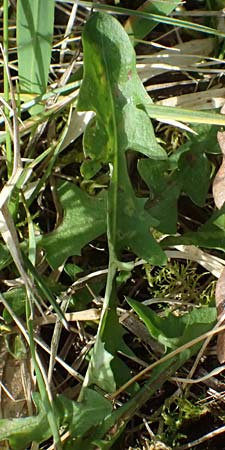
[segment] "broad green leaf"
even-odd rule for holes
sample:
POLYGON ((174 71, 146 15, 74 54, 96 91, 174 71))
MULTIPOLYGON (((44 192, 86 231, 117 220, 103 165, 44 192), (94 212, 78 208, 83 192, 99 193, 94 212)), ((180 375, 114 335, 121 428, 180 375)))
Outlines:
POLYGON ((217 132, 221 129, 218 126, 200 123, 196 125, 197 124, 192 125, 192 129, 197 133, 197 135, 189 133, 187 137, 187 141, 182 145, 173 153, 170 155, 169 159, 170 165, 168 166, 172 169, 178 168, 178 162, 182 154, 187 151, 196 152, 204 154, 221 154, 221 150, 218 143, 217 138, 217 132))
POLYGON ((178 148, 176 152, 171 155, 169 159, 171 167, 178 169, 177 178, 177 182, 181 185, 184 192, 186 192, 193 202, 200 206, 204 206, 210 183, 211 166, 205 153, 221 153, 217 142, 217 127, 213 127, 213 126, 201 124, 193 128, 199 135, 189 135, 186 143, 178 148))
POLYGON ((30 441, 35 441, 39 443, 51 437, 51 432, 48 421, 46 412, 40 396, 34 393, 33 397, 35 401, 38 411, 37 416, 33 416, 25 418, 7 419, 0 419, 0 441, 7 439, 9 440, 10 446, 13 450, 24 450, 32 442, 30 441))
POLYGON ((210 164, 205 154, 201 152, 201 148, 196 147, 188 151, 183 153, 180 158, 178 163, 178 167, 180 172, 180 179, 182 183, 183 190, 186 192, 193 202, 200 206, 204 206, 209 187, 210 181, 210 177, 211 169, 210 164))
POLYGON ((5 338, 5 342, 7 350, 10 354, 11 356, 17 360, 25 360, 27 357, 27 348, 24 341, 23 340, 22 336, 20 334, 13 336, 8 335, 6 334, 5 338))
POLYGON ((98 172, 101 168, 101 165, 99 161, 85 160, 84 160, 81 166, 80 173, 81 171, 81 174, 85 180, 89 180, 93 178, 98 172))
MULTIPOLYGON (((25 290, 22 286, 21 288, 17 288, 11 289, 5 292, 4 293, 4 297, 7 302, 8 303, 15 314, 20 317, 20 316, 25 315, 26 301, 26 294, 25 290)), ((3 317, 6 322, 7 323, 11 323, 13 320, 11 316, 8 311, 5 308, 3 312, 3 317)))
POLYGON ((118 322, 117 314, 114 308, 107 312, 104 321, 104 329, 101 333, 101 338, 97 339, 96 344, 93 349, 92 356, 89 367, 88 372, 86 376, 85 385, 97 385, 106 392, 112 392, 119 386, 127 381, 131 375, 130 371, 123 361, 116 356, 117 352, 120 351, 125 355, 132 357, 136 356, 125 343, 123 339, 125 332, 122 326, 118 322))
MULTIPOLYGON (((107 339, 104 335, 104 340, 99 338, 98 338, 94 347, 91 355, 91 359, 89 364, 85 379, 84 386, 96 386, 100 387, 106 392, 110 393, 116 390, 116 383, 114 375, 112 371, 111 363, 112 363, 114 357, 113 353, 113 349, 110 345, 110 351, 108 351, 106 347, 105 342, 107 339)), ((111 328, 112 322, 112 317, 108 320, 108 324, 111 328)))
POLYGON ((128 303, 135 311, 143 321, 152 337, 156 339, 167 348, 173 350, 197 337, 211 329, 215 322, 217 317, 216 308, 205 307, 195 308, 190 312, 186 313, 179 317, 169 313, 167 317, 162 317, 148 307, 135 300, 127 299, 128 303))
POLYGON ((190 232, 186 233, 182 236, 170 236, 165 238, 161 243, 163 248, 166 248, 167 246, 182 245, 193 245, 198 246, 204 248, 211 248, 217 250, 225 251, 225 232, 217 228, 213 229, 201 231, 201 230, 194 232, 190 232))
MULTIPOLYGON (((54 16, 55 0, 48 0, 47 5, 45 0, 19 0, 17 4, 17 28, 18 64, 20 88, 22 92, 25 92, 39 94, 44 94, 47 86, 50 62, 54 20, 54 16)), ((34 107, 32 112, 37 112, 41 110, 41 107, 34 107)))
MULTIPOLYGON (((183 322, 184 326, 184 330, 179 342, 179 346, 187 343, 193 339, 211 330, 216 323, 217 319, 217 314, 216 307, 203 306, 199 308, 194 307, 190 313, 184 314, 181 318, 183 322)), ((197 343, 197 348, 202 345, 197 343)))
POLYGON ((205 231, 209 230, 214 231, 216 230, 216 228, 223 231, 224 233, 225 229, 225 207, 223 204, 223 207, 219 210, 215 210, 210 217, 206 223, 202 225, 200 229, 201 231, 205 231))
POLYGON ((217 139, 217 132, 221 130, 222 129, 218 126, 206 124, 195 124, 190 127, 197 133, 197 135, 191 134, 189 134, 188 139, 188 144, 191 140, 191 143, 193 143, 193 148, 194 146, 196 147, 204 153, 215 154, 221 154, 221 150, 217 139))
POLYGON ((172 245, 194 245, 205 248, 210 248, 225 251, 225 205, 218 211, 214 211, 208 221, 199 228, 199 230, 192 232, 188 232, 181 236, 169 236, 164 239, 161 243, 163 248, 172 245))
POLYGON ((100 424, 112 411, 112 406, 110 402, 105 398, 97 392, 87 389, 85 392, 82 402, 75 402, 62 396, 57 397, 55 401, 55 406, 58 412, 58 415, 61 419, 61 423, 68 428, 73 438, 74 437, 83 436, 88 430, 95 426, 100 424))
POLYGON ((74 282, 77 278, 77 274, 78 274, 82 272, 82 268, 75 264, 71 263, 67 263, 66 265, 65 263, 64 270, 65 272, 74 282))
POLYGON ((169 161, 152 161, 148 159, 141 159, 138 163, 138 171, 150 190, 149 199, 146 203, 145 207, 148 212, 149 209, 151 214, 158 222, 156 228, 163 233, 176 233, 177 223, 177 202, 181 189, 181 184, 176 172, 169 175, 168 170, 170 166, 169 161))
POLYGON ((138 199, 134 194, 127 171, 125 152, 129 149, 135 150, 155 159, 165 159, 166 155, 155 139, 153 128, 148 116, 144 111, 145 105, 151 104, 151 100, 147 94, 137 74, 136 69, 135 53, 127 35, 119 23, 112 16, 101 13, 96 13, 91 16, 85 27, 83 34, 84 60, 84 79, 80 91, 78 103, 78 109, 82 111, 93 110, 96 114, 95 118, 87 125, 84 136, 84 147, 86 155, 90 158, 103 164, 108 163, 112 165, 111 174, 111 182, 108 195, 108 235, 118 256, 122 247, 130 247, 136 254, 153 262, 163 263, 165 258, 159 246, 151 236, 149 229, 157 222, 144 211, 144 199, 138 199), (142 105, 143 109, 139 109, 138 105, 142 105))
MULTIPOLYGON (((81 436, 93 427, 100 424, 112 411, 111 403, 98 393, 87 389, 82 402, 78 403, 68 399, 60 395, 54 401, 54 408, 58 421, 58 426, 64 426, 70 433, 71 437, 76 437, 81 436)), ((8 439, 12 450, 23 450, 33 441, 40 443, 50 438, 52 433, 47 420, 47 414, 44 408, 40 395, 36 393, 33 395, 38 412, 37 416, 13 419, 0 419, 0 440, 8 439)))
POLYGON ((58 194, 63 210, 63 220, 57 229, 50 233, 43 236, 39 242, 38 245, 45 249, 47 260, 53 268, 57 268, 70 256, 80 254, 82 247, 106 231, 106 201, 104 192, 94 197, 88 195, 72 183, 66 181, 58 183, 58 194))

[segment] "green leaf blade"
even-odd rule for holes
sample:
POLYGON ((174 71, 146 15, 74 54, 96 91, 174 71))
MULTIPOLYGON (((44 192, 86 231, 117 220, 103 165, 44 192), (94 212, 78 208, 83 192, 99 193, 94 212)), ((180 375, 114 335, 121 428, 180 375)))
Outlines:
POLYGON ((159 263, 165 263, 165 255, 150 234, 150 229, 156 221, 144 211, 144 201, 136 198, 127 172, 126 151, 130 149, 141 152, 154 159, 166 159, 166 154, 156 141, 152 125, 144 108, 152 103, 137 75, 135 53, 128 37, 119 22, 109 15, 102 13, 96 13, 91 16, 85 27, 83 35, 84 59, 84 79, 80 91, 78 103, 78 110, 93 110, 96 114, 94 120, 87 126, 84 136, 84 147, 86 155, 96 161, 112 164, 111 181, 108 193, 108 235, 111 246, 118 258, 122 248, 127 247, 133 249, 137 255, 159 263), (141 103, 143 108, 138 107, 141 103))
POLYGON ((115 285, 115 278, 122 252, 125 248, 131 249, 137 255, 155 263, 164 264, 166 259, 164 252, 150 233, 150 229, 157 222, 144 209, 145 200, 136 197, 129 176, 127 167, 126 154, 128 150, 138 151, 154 159, 167 159, 166 153, 157 143, 151 122, 144 107, 152 103, 143 86, 137 74, 135 53, 128 36, 118 21, 109 15, 102 13, 94 13, 87 22, 83 34, 84 64, 84 78, 81 86, 78 103, 78 111, 95 111, 95 117, 86 127, 83 140, 85 155, 94 162, 98 162, 102 165, 108 164, 110 181, 107 193, 107 207, 106 211, 109 254, 109 268, 103 310, 98 330, 96 341, 84 382, 83 388, 95 384, 112 393, 118 385, 115 367, 120 367, 121 374, 127 379, 130 372, 123 366, 117 355, 119 348, 124 345, 118 326, 118 319, 116 310, 117 300, 115 285), (113 329, 117 331, 120 339, 113 342, 108 332, 113 329))
MULTIPOLYGON (((160 317, 155 311, 143 304, 132 299, 127 299, 129 304, 143 321, 152 337, 156 339, 168 349, 172 349, 173 350, 185 344, 204 333, 210 330, 213 326, 215 324, 217 315, 215 307, 205 307, 195 308, 190 312, 177 317, 171 313, 166 317, 160 317)), ((200 343, 196 346, 202 345, 200 343)))
MULTIPOLYGON (((17 5, 17 32, 18 60, 20 89, 24 92, 39 94, 45 93, 47 86, 51 53, 51 48, 53 32, 54 18, 54 10, 55 4, 54 0, 49 0, 46 8, 46 0, 20 0, 17 5)), ((37 113, 37 106, 35 110, 37 113)))
POLYGON ((57 268, 70 256, 75 255, 79 255, 83 246, 87 244, 94 239, 106 231, 106 200, 104 191, 95 197, 91 197, 73 184, 68 182, 60 182, 58 185, 58 193, 64 212, 63 221, 56 230, 42 237, 38 244, 41 247, 45 249, 47 259, 53 268, 57 268))
MULTIPOLYGON (((128 19, 125 25, 125 29, 132 39, 136 40, 143 39, 146 35, 152 31, 156 25, 156 22, 137 16, 138 17, 133 16, 128 19)), ((154 3, 145 1, 138 11, 152 14, 163 15, 167 15, 171 13, 176 7, 179 3, 179 0, 175 0, 163 2, 161 0, 157 1, 157 0, 154 3)))

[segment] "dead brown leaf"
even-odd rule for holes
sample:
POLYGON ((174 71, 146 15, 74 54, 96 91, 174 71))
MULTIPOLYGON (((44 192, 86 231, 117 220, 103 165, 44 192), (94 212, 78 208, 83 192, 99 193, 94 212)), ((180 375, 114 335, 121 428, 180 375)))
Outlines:
MULTIPOLYGON (((217 314, 218 321, 220 320, 225 311, 225 268, 224 268, 219 279, 218 280, 216 286, 215 296, 216 300, 217 314)), ((223 331, 218 334, 217 343, 217 355, 218 359, 221 364, 225 362, 225 331, 223 331)), ((224 322, 220 324, 224 324, 225 320, 224 322)))
MULTIPOLYGON (((225 132, 218 132, 217 135, 218 142, 221 149, 222 155, 222 162, 220 167, 214 179, 213 184, 213 196, 215 204, 219 210, 221 209, 225 202, 225 132)), ((220 321, 225 310, 225 269, 223 269, 219 279, 218 280, 216 286, 216 292, 215 292, 217 312, 217 320, 220 321)), ((221 364, 225 362, 225 331, 218 334, 217 343, 217 355, 218 359, 221 364)), ((225 114, 225 103, 221 110, 221 114, 225 114)))
MULTIPOLYGON (((221 165, 214 179, 213 184, 213 196, 215 204, 218 209, 221 209, 224 204, 225 200, 225 132, 218 132, 217 135, 218 142, 220 146, 223 156, 221 165)), ((221 111, 221 113, 224 109, 224 106, 221 111)))
POLYGON ((26 403, 24 396, 23 384, 21 379, 21 375, 20 362, 8 354, 6 360, 3 376, 3 384, 5 388, 9 392, 8 396, 6 392, 2 391, 2 396, 3 418, 14 418, 28 415, 25 407, 26 403))
POLYGON ((0 355, 1 359, 0 366, 0 418, 15 418, 22 417, 33 414, 31 398, 31 386, 32 382, 29 351, 27 354, 26 358, 18 360, 9 353, 4 337, 0 337, 0 355))

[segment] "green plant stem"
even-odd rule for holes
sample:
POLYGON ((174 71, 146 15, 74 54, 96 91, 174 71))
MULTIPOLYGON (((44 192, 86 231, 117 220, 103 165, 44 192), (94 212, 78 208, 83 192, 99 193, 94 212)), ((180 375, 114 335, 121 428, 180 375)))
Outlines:
MULTIPOLYGON (((3 74, 4 82, 4 99, 8 104, 10 99, 9 92, 9 84, 7 67, 8 65, 8 43, 9 39, 8 34, 8 0, 4 0, 3 7, 4 14, 3 17, 3 41, 4 63, 4 76, 3 74)), ((7 121, 5 121, 6 139, 6 158, 8 173, 8 177, 10 177, 12 173, 13 161, 12 149, 11 140, 10 134, 8 128, 7 121)), ((9 119, 10 115, 9 110, 6 106, 4 109, 6 119, 9 119)))

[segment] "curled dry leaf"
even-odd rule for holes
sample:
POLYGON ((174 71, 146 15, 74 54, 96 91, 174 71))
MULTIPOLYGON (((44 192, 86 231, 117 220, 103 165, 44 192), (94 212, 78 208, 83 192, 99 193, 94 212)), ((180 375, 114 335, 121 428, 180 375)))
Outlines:
MULTIPOLYGON (((216 290, 215 294, 217 310, 217 316, 218 322, 221 321, 220 325, 224 324, 225 322, 225 318, 223 321, 222 319, 225 314, 225 268, 224 268, 219 279, 218 280, 216 286, 216 290)), ((221 364, 225 362, 225 331, 223 331, 218 334, 217 345, 217 355, 218 359, 221 364)))
MULTIPOLYGON (((225 132, 218 132, 217 136, 218 142, 222 152, 222 162, 220 167, 215 177, 213 184, 213 193, 214 201, 218 209, 222 208, 225 201, 225 132)), ((216 291, 215 293, 217 310, 218 320, 219 321, 221 320, 224 313, 225 299, 225 270, 224 268, 217 282, 216 287, 216 291)), ((221 364, 225 362, 225 331, 218 334, 217 345, 217 355, 218 359, 221 364)), ((225 105, 221 108, 221 113, 225 114, 225 105)), ((223 320, 221 324, 225 323, 223 320)))
MULTIPOLYGON (((213 184, 213 196, 215 204, 219 210, 223 205, 225 201, 225 132, 218 132, 217 135, 218 142, 221 149, 222 153, 223 156, 221 165, 214 179, 213 184)), ((225 112, 224 107, 223 107, 221 111, 221 112, 225 112)))

